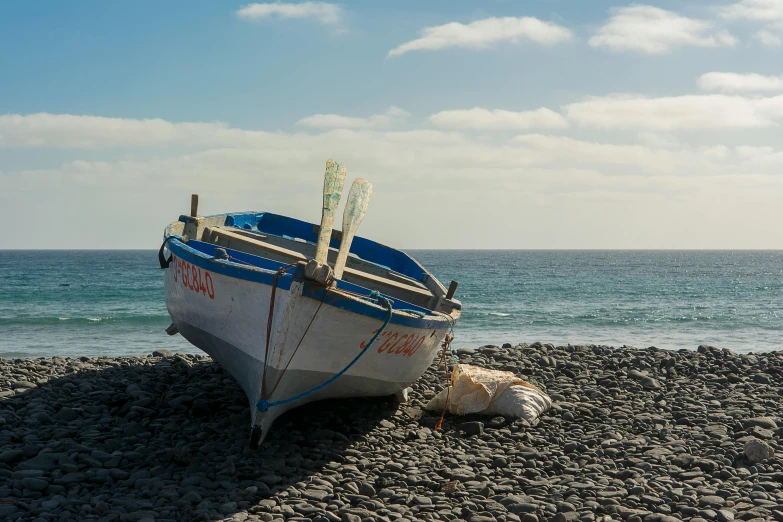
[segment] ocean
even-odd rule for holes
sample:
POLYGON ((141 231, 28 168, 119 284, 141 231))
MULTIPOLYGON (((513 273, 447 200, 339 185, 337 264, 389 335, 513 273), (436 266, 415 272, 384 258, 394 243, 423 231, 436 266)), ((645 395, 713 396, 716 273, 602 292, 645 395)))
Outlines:
MULTIPOLYGON (((783 251, 545 251, 429 250, 409 252, 448 286, 452 279, 460 282, 456 295, 463 303, 463 315, 456 328, 454 346, 472 348, 487 344, 528 343, 631 345, 640 348, 693 349, 704 343, 744 353, 783 349, 783 251)), ((170 323, 164 303, 162 277, 155 251, 37 251, 0 251, 0 357, 12 358, 64 356, 139 355, 158 349, 197 353, 181 336, 168 337, 163 331, 170 323)))

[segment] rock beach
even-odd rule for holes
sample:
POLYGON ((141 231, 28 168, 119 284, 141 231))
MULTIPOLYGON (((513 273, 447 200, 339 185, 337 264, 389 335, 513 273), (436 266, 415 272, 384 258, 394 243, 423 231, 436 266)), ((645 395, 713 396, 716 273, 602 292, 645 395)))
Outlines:
POLYGON ((439 417, 422 408, 443 386, 444 371, 433 366, 409 391, 406 404, 389 397, 328 401, 299 408, 281 417, 259 450, 249 448, 249 401, 233 379, 207 357, 159 352, 147 357, 14 360, 0 360, 0 520, 48 522, 249 521, 276 520, 338 522, 445 520, 516 522, 628 520, 634 522, 783 520, 783 462, 779 456, 783 414, 783 354, 741 355, 706 345, 695 351, 528 344, 506 344, 456 352, 460 362, 514 372, 549 393, 555 406, 535 423, 489 416, 446 417, 441 431, 433 429, 439 417))

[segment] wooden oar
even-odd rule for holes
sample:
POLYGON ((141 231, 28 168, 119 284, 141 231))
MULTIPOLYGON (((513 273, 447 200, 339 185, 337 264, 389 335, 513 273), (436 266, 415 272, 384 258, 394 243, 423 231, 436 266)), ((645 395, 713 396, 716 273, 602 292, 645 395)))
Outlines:
POLYGON ((345 180, 346 170, 343 165, 333 160, 329 159, 326 163, 326 169, 324 179, 322 216, 315 256, 315 260, 319 265, 323 265, 327 263, 329 248, 334 220, 335 214, 339 204, 345 180))
POLYGON ((345 207, 343 218, 342 240, 334 266, 334 275, 335 279, 341 279, 343 272, 354 236, 365 215, 372 193, 373 187, 372 183, 362 178, 357 178, 352 184, 345 207))

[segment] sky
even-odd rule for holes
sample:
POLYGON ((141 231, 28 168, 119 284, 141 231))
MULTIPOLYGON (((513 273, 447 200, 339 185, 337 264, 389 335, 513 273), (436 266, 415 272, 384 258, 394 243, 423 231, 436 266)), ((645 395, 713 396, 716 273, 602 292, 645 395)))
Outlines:
POLYGON ((256 209, 319 222, 324 166, 329 157, 345 164, 349 181, 362 176, 374 183, 373 199, 358 234, 398 248, 599 249, 782 249, 783 237, 783 0, 671 1, 640 3, 597 0, 421 0, 251 3, 224 1, 78 1, 7 0, 0 3, 0 220, 10 226, 0 236, 0 249, 157 248, 165 225, 189 211, 190 194, 200 194, 200 215, 256 209))

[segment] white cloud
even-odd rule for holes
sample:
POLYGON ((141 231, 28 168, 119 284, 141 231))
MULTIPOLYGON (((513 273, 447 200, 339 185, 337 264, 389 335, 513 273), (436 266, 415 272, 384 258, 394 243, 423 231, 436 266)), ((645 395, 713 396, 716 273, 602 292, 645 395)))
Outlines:
POLYGON ((429 119, 433 125, 441 128, 462 129, 493 130, 520 130, 536 128, 554 129, 568 127, 568 122, 561 114, 544 107, 535 110, 525 111, 491 110, 477 107, 469 110, 447 110, 431 115, 429 119))
POLYGON ((767 166, 766 174, 771 174, 783 164, 783 153, 777 153, 772 147, 732 146, 719 145, 689 146, 679 143, 666 142, 664 146, 641 143, 620 144, 581 140, 563 136, 535 134, 524 134, 513 138, 512 142, 524 148, 524 153, 532 165, 549 166, 556 165, 560 168, 590 168, 597 169, 606 175, 711 176, 732 172, 737 173, 750 164, 767 166))
MULTIPOLYGON (((110 121, 115 131, 112 135, 105 125, 83 126, 74 134, 72 125, 53 133, 51 127, 40 126, 16 143, 13 147, 113 147, 119 144, 126 148, 142 145, 171 144, 174 140, 196 150, 186 153, 166 148, 169 153, 137 151, 135 159, 112 162, 75 160, 64 165, 63 170, 87 177, 96 176, 92 181, 121 172, 152 172, 154 177, 165 172, 170 172, 173 185, 177 185, 179 176, 197 179, 202 172, 207 180, 211 172, 230 172, 232 176, 245 177, 261 168, 291 168, 294 173, 319 158, 333 155, 362 169, 394 172, 396 176, 416 165, 426 164, 454 180, 453 168, 463 172, 476 169, 505 171, 538 166, 543 168, 578 167, 580 163, 595 165, 629 165, 641 172, 664 172, 692 163, 694 157, 720 159, 736 156, 744 159, 760 156, 769 157, 774 151, 768 147, 743 146, 735 152, 724 146, 706 147, 689 151, 672 136, 650 140, 650 134, 642 133, 638 143, 618 144, 579 140, 565 136, 534 134, 520 135, 507 142, 501 139, 493 140, 453 131, 429 130, 394 131, 366 128, 329 130, 313 134, 249 131, 208 123, 179 124, 158 120, 132 120, 66 115, 68 121, 82 119, 87 123, 110 121), (154 132, 162 123, 166 132, 154 132), (199 129, 189 134, 181 129, 199 129)), ((47 115, 57 122, 61 115, 47 115)), ((611 115, 616 109, 605 112, 611 115)), ((416 172, 408 171, 415 178, 416 172)))
POLYGON ((451 131, 417 129, 403 132, 364 128, 295 133, 252 131, 210 123, 179 124, 160 120, 129 120, 84 116, 43 115, 49 125, 32 125, 42 118, 28 120, 24 137, 6 146, 89 146, 95 148, 57 152, 67 160, 53 168, 44 151, 18 151, 27 155, 25 171, 6 164, 0 153, 0 219, 10 222, 23 211, 29 218, 24 229, 11 229, 2 241, 5 247, 87 248, 92 247, 154 247, 163 226, 187 208, 189 193, 200 193, 204 214, 246 209, 268 210, 315 222, 320 218, 320 197, 324 160, 331 157, 345 163, 351 175, 370 178, 377 187, 360 235, 403 248, 442 248, 462 246, 477 248, 781 248, 777 227, 783 218, 783 207, 777 204, 783 194, 783 153, 763 144, 690 146, 658 134, 634 142, 636 133, 618 133, 621 144, 605 137, 588 141, 562 136, 524 134, 511 140, 451 131), (431 217, 432 201, 444 201, 464 217, 461 227, 445 227, 436 239, 421 223, 431 217), (715 238, 707 233, 715 228, 715 208, 724 205, 754 206, 755 212, 729 213, 715 238), (51 228, 51 215, 81 224, 44 238, 35 232, 51 228), (519 209, 548 216, 546 227, 535 221, 506 219, 510 210, 519 209), (133 146, 156 143, 164 147, 133 150, 133 146), (115 235, 117 222, 131 224, 115 235))
POLYGON ((783 91, 783 76, 768 76, 752 73, 743 73, 711 72, 702 75, 698 81, 699 87, 704 90, 716 90, 726 92, 757 91, 783 91))
POLYGON ((742 146, 737 146, 735 149, 737 155, 741 158, 746 159, 750 159, 762 157, 767 157, 775 154, 775 150, 771 147, 765 146, 749 146, 746 145, 742 146))
POLYGON ((465 24, 454 22, 438 26, 424 28, 421 32, 421 38, 404 43, 388 52, 389 57, 402 55, 407 52, 419 50, 436 50, 454 47, 471 48, 482 48, 494 43, 502 41, 516 42, 521 39, 529 40, 542 45, 553 45, 570 39, 574 36, 567 28, 531 17, 507 17, 501 18, 493 17, 465 24))
POLYGON ((679 140, 674 134, 668 133, 664 134, 659 132, 641 131, 636 134, 638 142, 643 145, 658 149, 673 149, 679 147, 679 140))
POLYGON ((783 95, 774 97, 754 98, 717 94, 663 97, 646 97, 635 95, 617 95, 590 98, 565 106, 565 111, 569 120, 585 127, 671 131, 676 130, 703 130, 760 128, 774 126, 783 116, 783 95))
POLYGON ((633 51, 649 54, 664 54, 682 46, 711 47, 734 46, 738 42, 731 34, 724 30, 713 31, 713 25, 707 21, 685 17, 670 11, 647 5, 632 5, 614 10, 613 15, 605 25, 601 27, 595 35, 590 38, 589 44, 594 47, 604 47, 616 51, 633 51))
POLYGON ((735 20, 739 19, 768 22, 773 21, 783 21, 783 1, 779 0, 742 0, 739 2, 726 6, 720 10, 721 16, 727 19, 735 20))
POLYGON ((367 118, 355 117, 351 117, 335 114, 317 114, 300 119, 297 123, 305 126, 317 128, 340 128, 347 129, 376 128, 387 127, 404 120, 410 116, 408 112, 396 107, 390 107, 382 114, 373 115, 367 118))
POLYGON ((0 148, 23 147, 70 148, 131 147, 178 143, 193 145, 214 144, 233 144, 245 142, 256 135, 265 134, 259 131, 248 131, 231 128, 224 123, 192 122, 173 123, 160 119, 133 119, 78 115, 38 113, 29 115, 11 114, 0 115, 0 148))
POLYGON ((766 24, 765 28, 758 31, 754 34, 754 38, 764 46, 775 47, 783 45, 783 5, 783 0, 741 0, 741 1, 721 8, 720 13, 723 18, 730 20, 743 20, 759 22, 766 24))
POLYGON ((678 152, 636 144, 622 145, 583 141, 564 136, 558 136, 535 134, 528 134, 515 137, 513 142, 537 152, 539 162, 550 163, 567 164, 574 167, 589 165, 614 165, 631 166, 643 172, 666 172, 670 171, 683 162, 682 154, 678 152))
POLYGON ((335 24, 339 23, 343 11, 340 6, 334 4, 319 2, 287 3, 277 2, 279 3, 254 3, 243 7, 237 11, 237 15, 243 18, 255 20, 269 17, 276 15, 282 18, 314 18, 324 24, 335 24))
POLYGON ((763 29, 754 34, 754 38, 759 41, 762 45, 770 47, 778 47, 783 45, 783 38, 781 38, 780 34, 773 33, 771 30, 763 29))

